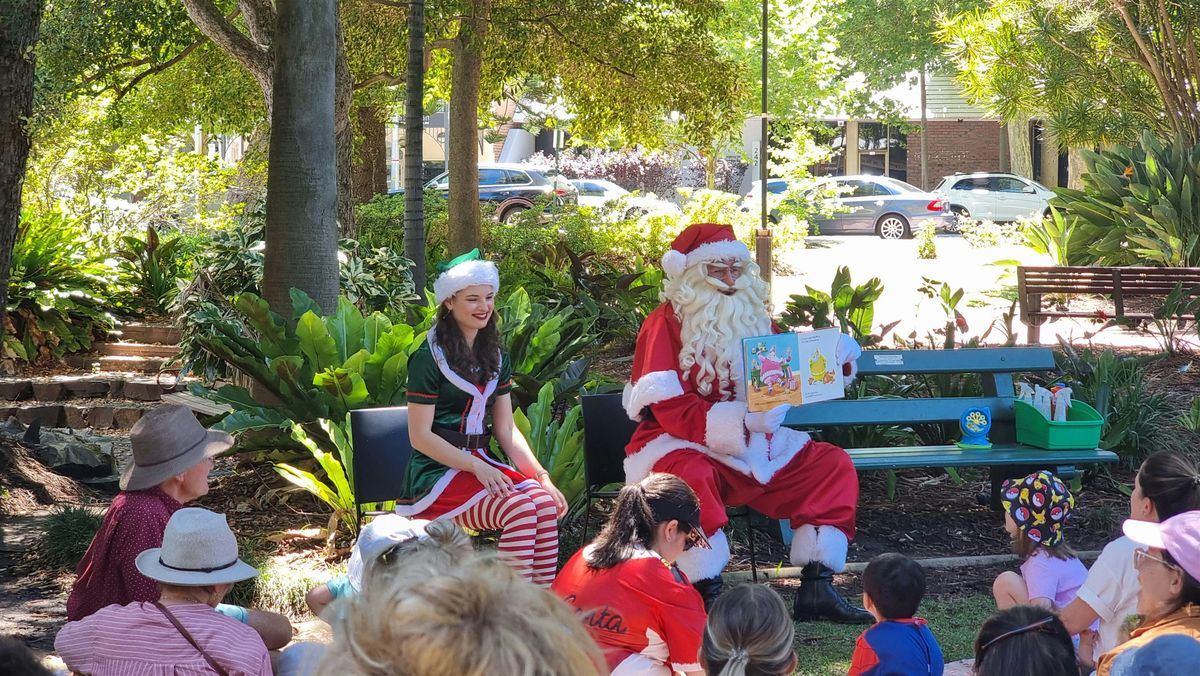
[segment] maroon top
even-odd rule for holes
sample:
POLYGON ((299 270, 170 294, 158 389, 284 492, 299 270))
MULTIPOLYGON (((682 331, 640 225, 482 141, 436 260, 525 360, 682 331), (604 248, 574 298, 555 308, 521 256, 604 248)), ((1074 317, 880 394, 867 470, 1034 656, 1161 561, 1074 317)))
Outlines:
POLYGON ((102 524, 77 568, 77 577, 67 602, 67 619, 75 622, 111 604, 125 605, 135 601, 154 602, 160 597, 157 583, 138 572, 135 563, 136 557, 144 550, 161 546, 164 530, 171 515, 183 505, 157 487, 119 493, 107 511, 102 524))

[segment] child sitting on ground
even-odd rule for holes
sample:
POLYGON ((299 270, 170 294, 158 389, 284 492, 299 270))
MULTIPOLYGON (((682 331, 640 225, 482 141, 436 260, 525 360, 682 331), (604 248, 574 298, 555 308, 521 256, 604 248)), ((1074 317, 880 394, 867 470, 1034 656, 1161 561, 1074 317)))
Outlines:
POLYGON ((794 649, 794 626, 783 600, 773 589, 764 585, 742 585, 720 596, 715 602, 707 618, 699 659, 705 673, 711 676, 785 676, 794 673, 797 659, 794 649))
POLYGON ((1020 572, 1006 571, 998 576, 993 585, 993 595, 1000 610, 1023 604, 1035 605, 1057 611, 1072 601, 1087 575, 1086 568, 1065 541, 1063 527, 1074 506, 1074 499, 1065 484, 1051 473, 1043 470, 1020 479, 1004 481, 1001 497, 1005 513, 1005 528, 1012 539, 1014 551, 1021 561, 1020 572))
POLYGON ((915 616, 926 589, 926 578, 921 566, 906 556, 895 553, 886 553, 873 557, 863 573, 864 606, 877 621, 858 638, 849 672, 850 676, 894 674, 926 674, 930 676, 942 676, 944 661, 942 651, 924 619, 915 616))
POLYGON ((423 548, 442 550, 450 561, 472 552, 470 538, 452 521, 429 521, 407 518, 394 514, 382 514, 363 527, 353 547, 346 574, 338 576, 310 590, 306 596, 306 602, 313 614, 319 617, 334 600, 350 597, 362 591, 362 583, 367 566, 377 561, 385 561, 390 564, 420 548, 422 543, 428 542, 429 546, 423 548))

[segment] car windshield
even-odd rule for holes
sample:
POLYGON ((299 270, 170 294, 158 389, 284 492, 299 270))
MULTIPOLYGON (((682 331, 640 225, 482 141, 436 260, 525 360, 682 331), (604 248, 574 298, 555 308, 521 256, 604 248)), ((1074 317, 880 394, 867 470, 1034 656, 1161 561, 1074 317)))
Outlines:
POLYGON ((1031 181, 1030 182, 1039 189, 1047 192, 1051 192, 1053 191, 1041 183, 1037 181, 1031 181))

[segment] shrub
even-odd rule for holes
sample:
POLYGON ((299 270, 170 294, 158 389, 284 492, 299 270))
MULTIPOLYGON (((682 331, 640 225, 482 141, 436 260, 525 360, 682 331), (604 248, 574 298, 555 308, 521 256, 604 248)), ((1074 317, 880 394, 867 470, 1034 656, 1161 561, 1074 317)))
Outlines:
POLYGON ((1020 245, 1026 243, 1025 230, 1030 226, 1030 222, 1021 219, 1011 222, 994 222, 990 220, 980 221, 959 217, 959 232, 968 245, 974 248, 986 248, 1004 245, 1020 245))
POLYGON ((878 344, 882 338, 895 324, 880 327, 880 334, 871 334, 875 304, 882 294, 883 286, 879 278, 871 278, 866 283, 856 286, 851 281, 849 269, 842 265, 837 271, 828 293, 806 286, 807 294, 793 294, 788 300, 778 323, 786 329, 805 328, 819 329, 837 326, 839 330, 851 336, 863 346, 867 347, 878 344))
POLYGON ((179 234, 163 239, 154 225, 147 225, 143 239, 127 234, 119 238, 120 248, 115 252, 119 259, 117 264, 118 280, 126 289, 119 297, 122 304, 136 316, 161 315, 168 313, 180 290, 178 281, 188 276, 191 264, 188 240, 179 234))
POLYGON ((1080 262, 1116 266, 1127 265, 1200 266, 1200 195, 1197 190, 1200 179, 1200 145, 1188 147, 1177 141, 1166 146, 1146 130, 1137 146, 1118 146, 1100 153, 1083 151, 1088 171, 1082 175, 1084 191, 1061 189, 1051 204, 1062 210, 1068 223, 1079 226, 1082 241, 1087 243, 1088 259, 1080 262))
POLYGON ((113 327, 113 317, 106 311, 104 295, 111 282, 110 271, 90 245, 88 234, 78 221, 68 218, 56 211, 38 215, 24 213, 15 238, 11 261, 4 345, 5 355, 33 362, 47 363, 68 353, 89 349, 95 337, 101 336, 113 327))
POLYGON ((592 149, 577 149, 563 152, 557 157, 548 156, 540 152, 527 159, 525 163, 544 168, 555 168, 566 178, 600 178, 609 180, 628 190, 654 194, 667 200, 674 197, 676 188, 680 183, 680 160, 677 156, 659 151, 644 152, 632 149, 616 150, 592 149))
POLYGON ((99 529, 103 520, 101 515, 90 509, 77 506, 67 505, 55 508, 42 525, 41 553, 45 562, 57 569, 73 571, 86 552, 95 534, 99 529))
POLYGON ((919 258, 925 260, 937 258, 937 252, 935 240, 936 232, 936 227, 932 222, 926 221, 919 225, 917 236, 917 252, 919 258))

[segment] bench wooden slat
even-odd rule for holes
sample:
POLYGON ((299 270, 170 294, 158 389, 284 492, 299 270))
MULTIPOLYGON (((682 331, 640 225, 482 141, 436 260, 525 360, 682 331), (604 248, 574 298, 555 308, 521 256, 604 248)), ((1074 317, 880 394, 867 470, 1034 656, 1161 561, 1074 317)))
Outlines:
POLYGON ((1115 462, 1118 456, 1111 451, 1099 450, 1058 450, 1052 451, 1028 446, 999 444, 990 449, 961 449, 954 445, 907 447, 890 447, 846 449, 858 470, 878 470, 940 466, 973 466, 1032 465, 1052 463, 1064 466, 1100 462, 1115 462))
POLYGON ((966 409, 977 406, 990 408, 994 422, 1014 420, 1013 397, 1014 396, 931 398, 885 398, 827 401, 791 407, 783 424, 789 427, 833 427, 855 425, 894 425, 907 426, 911 424, 957 422, 966 409))
POLYGON ((952 373, 1012 373, 1053 370, 1056 366, 1052 352, 1049 348, 1033 347, 1013 347, 1009 348, 966 348, 951 350, 867 350, 858 361, 859 375, 943 374, 952 373))

